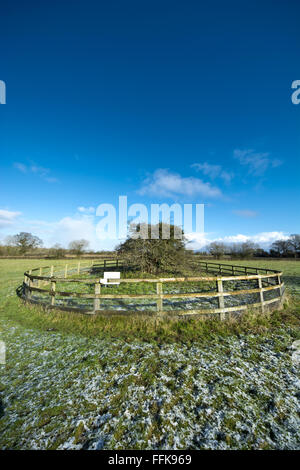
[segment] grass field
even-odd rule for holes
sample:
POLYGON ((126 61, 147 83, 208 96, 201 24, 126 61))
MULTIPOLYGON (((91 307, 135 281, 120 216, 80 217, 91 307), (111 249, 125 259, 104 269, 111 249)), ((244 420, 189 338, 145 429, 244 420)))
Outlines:
MULTIPOLYGON (((300 394, 299 365, 293 359, 292 343, 300 337, 299 323, 300 313, 300 261, 248 261, 235 263, 282 270, 291 301, 284 311, 261 316, 249 313, 239 322, 200 321, 163 322, 142 318, 104 318, 57 312, 47 313, 39 309, 26 306, 16 297, 15 290, 22 281, 24 270, 45 264, 45 260, 0 260, 1 301, 0 308, 0 339, 6 343, 6 365, 0 365, 0 449, 268 449, 300 449, 300 433, 300 394)), ((64 265, 66 261, 55 261, 56 265, 64 265)))

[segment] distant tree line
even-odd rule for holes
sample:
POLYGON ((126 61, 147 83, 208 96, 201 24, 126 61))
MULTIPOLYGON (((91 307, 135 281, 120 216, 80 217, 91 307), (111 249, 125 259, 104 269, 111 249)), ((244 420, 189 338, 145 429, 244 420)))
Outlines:
POLYGON ((262 248, 256 243, 249 241, 241 243, 226 244, 226 243, 215 241, 208 245, 204 251, 216 259, 220 259, 228 255, 232 259, 247 259, 255 257, 290 258, 298 258, 300 255, 300 234, 292 234, 287 240, 275 240, 268 251, 262 248))
POLYGON ((21 232, 15 235, 6 237, 3 243, 0 244, 0 256, 15 256, 34 255, 38 255, 56 259, 63 258, 67 255, 81 256, 85 253, 96 253, 93 251, 88 251, 89 246, 89 242, 84 239, 75 240, 69 243, 68 249, 64 248, 58 243, 50 248, 43 247, 43 241, 38 237, 28 232, 21 232))
MULTIPOLYGON (((158 270, 164 265, 171 264, 171 258, 174 260, 172 253, 176 252, 175 268, 181 256, 187 256, 184 244, 184 239, 179 241, 174 237, 175 226, 170 225, 171 234, 170 241, 166 240, 161 237, 161 233, 163 225, 159 223, 159 242, 151 239, 150 234, 147 240, 142 240, 135 237, 130 233, 128 239, 121 245, 117 248, 117 252, 120 256, 127 257, 129 252, 131 259, 144 264, 150 270, 150 264, 154 273, 156 269, 155 263, 158 270), (154 264, 153 259, 157 259, 154 264)), ((89 250, 89 242, 84 239, 73 240, 69 243, 68 248, 64 248, 58 243, 50 248, 43 247, 43 241, 38 237, 28 232, 21 232, 15 235, 7 237, 0 245, 0 256, 21 256, 30 255, 53 258, 57 259, 72 255, 81 257, 84 254, 102 254, 110 252, 89 250)), ((257 244, 250 241, 228 244, 216 241, 211 243, 204 249, 203 253, 218 259, 225 257, 229 257, 232 259, 247 259, 255 257, 296 258, 300 257, 300 234, 291 234, 287 240, 277 240, 273 242, 269 250, 265 250, 257 244)), ((150 230, 151 226, 147 226, 147 230, 150 230)), ((137 230, 136 226, 132 231, 133 232, 137 230)))

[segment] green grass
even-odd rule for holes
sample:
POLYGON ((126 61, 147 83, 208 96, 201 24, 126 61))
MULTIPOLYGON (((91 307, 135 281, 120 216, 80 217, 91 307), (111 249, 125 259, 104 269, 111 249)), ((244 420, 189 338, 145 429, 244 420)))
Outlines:
MULTIPOLYGON (((244 333, 248 331, 255 333, 265 332, 269 330, 273 331, 285 324, 290 326, 296 334, 299 323, 300 302, 296 295, 290 296, 290 305, 286 306, 283 312, 275 311, 266 315, 256 314, 250 311, 240 319, 221 322, 217 319, 206 320, 196 319, 174 321, 169 319, 161 320, 141 314, 123 317, 119 316, 107 317, 98 315, 94 316, 86 316, 79 313, 71 313, 55 311, 45 311, 42 307, 26 305, 16 297, 15 290, 22 281, 22 274, 26 269, 41 266, 41 262, 37 260, 0 260, 1 302, 1 315, 29 328, 52 329, 69 333, 77 333, 90 337, 111 337, 126 338, 127 340, 139 338, 146 341, 180 341, 187 342, 209 337, 215 334, 226 335, 244 333)), ((243 264, 283 270, 288 292, 294 294, 295 286, 300 275, 300 262, 294 261, 274 262, 268 262, 257 261, 247 261, 243 264)), ((139 288, 142 293, 153 291, 154 285, 145 283, 141 286, 129 284, 125 284, 124 291, 138 293, 139 288)), ((64 266, 65 260, 53 261, 55 265, 64 266)), ((102 290, 112 293, 113 289, 108 288, 102 290)), ((122 284, 117 292, 123 291, 122 284)))
MULTIPOLYGON (((250 312, 237 321, 202 320, 174 321, 137 316, 117 317, 88 316, 55 311, 47 312, 40 308, 25 305, 14 292, 23 279, 23 272, 27 269, 44 264, 44 260, 0 260, 0 339, 5 341, 7 348, 7 364, 0 367, 0 449, 61 449, 65 448, 146 449, 299 449, 298 371, 292 361, 289 347, 299 336, 300 301, 298 297, 290 294, 290 303, 283 310, 264 315, 256 315, 250 312)), ((287 261, 279 269, 283 269, 289 292, 293 291, 294 281, 300 274, 300 263, 287 261)), ((267 263, 255 261, 244 263, 266 267, 267 263)), ((277 261, 267 266, 276 269, 277 261)), ((64 266, 65 261, 56 261, 58 265, 64 266)))
POLYGON ((220 260, 220 262, 225 264, 246 266, 277 270, 283 272, 283 279, 287 286, 290 294, 300 297, 300 260, 282 260, 280 259, 276 260, 272 259, 270 260, 266 259, 264 260, 248 260, 226 261, 220 260))

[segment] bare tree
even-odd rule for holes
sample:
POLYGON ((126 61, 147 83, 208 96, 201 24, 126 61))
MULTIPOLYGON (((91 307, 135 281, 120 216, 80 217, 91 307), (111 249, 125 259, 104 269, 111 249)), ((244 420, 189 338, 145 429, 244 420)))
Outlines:
POLYGON ((75 240, 69 243, 69 248, 72 252, 78 256, 79 256, 87 249, 89 245, 89 241, 84 239, 79 239, 81 240, 75 240))
POLYGON ((240 251, 242 259, 248 258, 248 259, 253 257, 256 251, 257 250, 259 249, 259 245, 255 243, 250 241, 247 241, 243 243, 242 242, 240 251))
POLYGON ((64 258, 66 250, 59 244, 57 242, 54 246, 49 249, 49 254, 51 258, 57 258, 55 259, 64 258))
POLYGON ((290 251, 290 245, 289 240, 277 240, 271 244, 271 251, 274 251, 279 256, 287 256, 289 251, 290 251))
POLYGON ((300 234, 292 234, 289 239, 288 242, 289 247, 290 247, 292 252, 293 252, 295 259, 297 256, 299 252, 300 254, 300 234))
POLYGON ((43 242, 39 237, 35 236, 30 233, 26 232, 20 232, 20 233, 13 236, 7 237, 7 241, 8 245, 14 246, 18 248, 18 250, 21 254, 25 254, 28 251, 42 246, 43 242))
POLYGON ((224 256, 224 255, 226 251, 226 246, 224 243, 220 242, 213 242, 209 245, 208 250, 209 252, 214 258, 219 259, 224 256))
POLYGON ((229 249, 230 254, 232 258, 248 259, 253 257, 257 250, 259 250, 259 245, 254 243, 255 242, 247 241, 243 243, 234 243, 229 249))

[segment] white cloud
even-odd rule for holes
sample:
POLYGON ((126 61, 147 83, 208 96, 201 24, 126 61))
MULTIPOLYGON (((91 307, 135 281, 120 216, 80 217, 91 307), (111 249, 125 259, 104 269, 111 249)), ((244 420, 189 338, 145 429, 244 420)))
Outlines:
POLYGON ((255 211, 251 210, 233 210, 233 213, 241 217, 248 218, 252 218, 257 216, 259 214, 255 211))
POLYGON ((92 217, 87 217, 82 217, 75 218, 69 217, 65 217, 53 225, 53 230, 50 238, 51 244, 58 243, 62 244, 63 246, 67 246, 71 241, 84 238, 89 241, 91 246, 96 246, 96 236, 94 222, 92 217))
POLYGON ((71 241, 81 239, 85 239, 89 241, 89 248, 96 251, 101 250, 112 249, 119 243, 119 239, 103 240, 99 240, 96 231, 96 224, 98 221, 93 215, 81 214, 76 214, 78 215, 64 217, 58 221, 50 222, 39 220, 23 221, 22 225, 22 229, 30 232, 40 237, 44 242, 44 246, 50 247, 57 243, 67 248, 71 241))
POLYGON ((210 243, 212 241, 208 239, 206 234, 204 233, 185 233, 185 238, 186 238, 188 242, 187 247, 189 249, 196 250, 200 250, 210 243))
POLYGON ((50 169, 39 166, 35 164, 26 165, 22 163, 16 161, 13 165, 17 170, 25 174, 26 173, 31 173, 36 175, 40 177, 46 181, 50 183, 56 183, 60 180, 50 175, 51 171, 50 169))
POLYGON ((29 169, 31 172, 36 174, 42 177, 45 177, 49 174, 50 170, 50 169, 38 166, 34 164, 30 166, 29 169))
POLYGON ((264 174, 268 168, 276 168, 284 163, 278 159, 271 159, 269 152, 262 153, 256 152, 251 149, 244 150, 238 149, 234 149, 234 158, 239 160, 240 164, 247 166, 249 174, 256 176, 260 176, 264 174))
MULTIPOLYGON (((96 225, 98 221, 94 214, 79 213, 73 217, 69 216, 63 218, 57 221, 49 222, 42 220, 28 220, 19 218, 21 212, 0 209, 0 228, 3 228, 3 234, 7 235, 12 233, 13 229, 15 234, 19 231, 28 231, 40 237, 44 242, 44 246, 50 247, 57 243, 65 247, 73 240, 84 238, 90 242, 90 248, 94 250, 101 250, 112 249, 121 241, 117 239, 105 240, 99 240, 96 231, 96 225)), ((214 237, 206 233, 187 233, 186 237, 189 242, 188 248, 198 251, 213 241, 221 241, 228 244, 245 242, 249 240, 259 244, 262 247, 267 249, 275 240, 282 239, 286 240, 290 237, 281 231, 274 231, 272 232, 261 232, 254 235, 238 234, 221 237, 214 237)))
POLYGON ((289 237, 282 232, 278 231, 273 231, 275 232, 262 232, 255 235, 248 236, 246 235, 241 234, 230 236, 222 237, 222 241, 230 243, 237 243, 241 242, 248 241, 248 240, 261 245, 268 246, 275 241, 279 239, 288 239, 289 237))
POLYGON ((60 181, 56 178, 54 177, 46 177, 43 179, 49 183, 56 183, 60 181))
POLYGON ((0 210, 0 228, 4 228, 12 226, 15 222, 18 216, 21 215, 21 212, 16 212, 5 210, 0 210))
POLYGON ((76 215, 64 217, 56 221, 51 222, 44 220, 20 218, 21 212, 13 212, 6 210, 0 210, 0 229, 2 229, 2 235, 1 240, 4 241, 6 236, 23 231, 32 233, 42 239, 45 247, 50 247, 57 243, 67 248, 71 241, 84 238, 89 241, 89 248, 93 250, 110 250, 120 243, 120 240, 114 239, 100 240, 97 235, 96 230, 96 225, 99 221, 94 214, 77 213, 76 215))
POLYGON ((222 166, 218 165, 212 165, 206 162, 202 163, 195 163, 191 165, 191 167, 196 169, 196 171, 199 171, 208 176, 212 179, 219 178, 223 179, 226 183, 230 183, 230 182, 234 175, 222 169, 222 166))
POLYGON ((93 215, 82 215, 74 217, 65 217, 52 226, 51 234, 48 238, 48 244, 53 245, 59 243, 66 248, 71 241, 81 239, 86 239, 90 242, 89 248, 95 250, 103 250, 112 249, 119 243, 118 239, 99 240, 96 231, 96 223, 98 222, 93 215))
POLYGON ((222 196, 219 188, 213 186, 209 183, 204 182, 200 179, 192 177, 183 177, 177 173, 173 173, 166 169, 158 169, 148 178, 143 182, 143 186, 139 189, 138 193, 141 195, 152 195, 157 196, 172 197, 175 195, 184 195, 189 196, 200 195, 206 197, 213 198, 222 196))
POLYGON ((268 249, 273 242, 279 239, 286 240, 290 237, 283 232, 279 231, 275 231, 273 232, 263 232, 253 235, 237 234, 223 237, 211 238, 206 235, 208 234, 198 233, 190 233, 186 234, 186 237, 190 243, 189 242, 188 248, 195 250, 200 250, 212 242, 216 241, 221 242, 228 244, 237 243, 242 243, 247 241, 251 241, 258 244, 263 248, 268 249))
POLYGON ((28 172, 27 171, 27 169, 26 165, 23 164, 18 162, 15 162, 13 166, 15 166, 13 167, 24 173, 28 172))
POLYGON ((95 208, 91 206, 89 207, 80 206, 76 209, 80 212, 83 213, 93 213, 95 212, 95 208))

